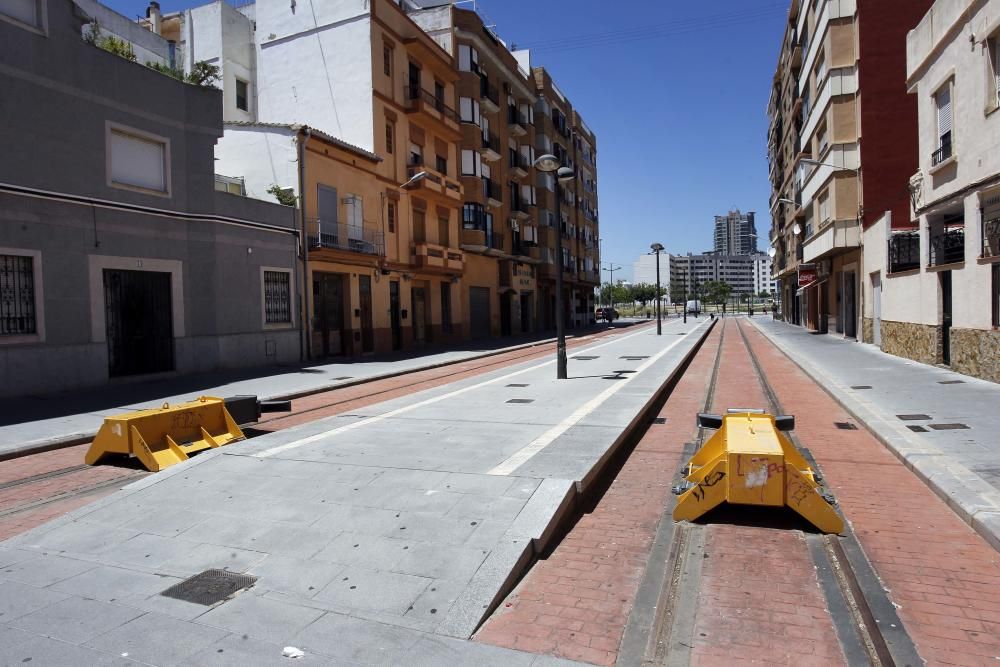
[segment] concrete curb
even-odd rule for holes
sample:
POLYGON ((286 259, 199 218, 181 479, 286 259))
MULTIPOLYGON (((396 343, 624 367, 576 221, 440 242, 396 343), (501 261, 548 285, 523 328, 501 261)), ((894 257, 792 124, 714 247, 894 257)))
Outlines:
MULTIPOLYGON (((279 394, 259 396, 260 400, 292 400, 330 391, 379 381, 417 372, 426 371, 470 361, 482 359, 553 343, 557 339, 553 337, 532 342, 493 350, 459 359, 444 361, 347 381, 333 383, 310 389, 279 394)), ((89 432, 67 434, 31 441, 0 451, 0 462, 53 450, 89 443, 97 435, 97 430, 89 432)), ((579 335, 568 335, 566 339, 570 340, 601 332, 599 329, 579 335)), ((643 321, 629 326, 639 326, 650 323, 643 321)))
POLYGON ((786 357, 821 387, 835 401, 849 413, 916 475, 960 517, 997 550, 1000 551, 1000 492, 977 475, 934 446, 913 436, 901 426, 888 420, 849 394, 846 388, 833 380, 807 361, 795 357, 778 341, 755 322, 754 327, 786 357))

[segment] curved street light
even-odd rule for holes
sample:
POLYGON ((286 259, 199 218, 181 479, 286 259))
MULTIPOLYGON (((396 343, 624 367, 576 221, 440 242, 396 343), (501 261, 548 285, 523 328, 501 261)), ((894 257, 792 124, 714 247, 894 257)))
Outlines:
POLYGON ((660 272, 659 255, 666 248, 661 244, 657 242, 649 246, 656 257, 656 306, 657 328, 657 335, 662 335, 661 308, 660 281, 660 272))
POLYGON ((556 322, 557 344, 557 379, 567 379, 567 363, 563 303, 563 259, 561 205, 561 183, 571 180, 576 176, 573 169, 563 165, 557 157, 551 154, 543 154, 534 161, 533 166, 540 172, 554 174, 556 201, 556 214, 558 223, 556 251, 557 257, 556 292, 556 322))

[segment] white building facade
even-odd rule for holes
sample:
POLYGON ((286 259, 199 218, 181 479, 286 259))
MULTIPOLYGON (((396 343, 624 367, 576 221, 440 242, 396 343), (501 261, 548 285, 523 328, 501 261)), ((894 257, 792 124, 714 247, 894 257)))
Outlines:
POLYGON ((892 230, 888 215, 867 230, 864 237, 865 262, 872 279, 866 282, 865 324, 872 327, 874 342, 887 352, 926 363, 946 364, 957 371, 1000 383, 1000 45, 1000 0, 938 0, 907 38, 907 84, 910 93, 917 96, 919 119, 919 171, 910 178, 913 230, 892 230))

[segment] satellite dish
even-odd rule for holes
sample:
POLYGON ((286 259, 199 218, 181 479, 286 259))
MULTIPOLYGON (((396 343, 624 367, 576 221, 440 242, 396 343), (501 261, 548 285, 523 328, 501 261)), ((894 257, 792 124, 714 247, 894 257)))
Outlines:
POLYGON ((793 234, 797 235, 801 234, 801 226, 797 223, 795 223, 792 230, 793 234))
POLYGON ((776 253, 776 248, 772 247, 768 249, 768 254, 771 258, 775 257, 776 253))

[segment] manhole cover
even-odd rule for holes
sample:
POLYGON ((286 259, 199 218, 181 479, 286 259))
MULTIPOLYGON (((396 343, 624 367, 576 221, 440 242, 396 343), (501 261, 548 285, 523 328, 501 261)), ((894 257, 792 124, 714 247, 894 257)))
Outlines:
POLYGON ((522 388, 530 386, 528 385, 530 384, 518 383, 510 383, 512 384, 507 384, 506 387, 522 388))
POLYGON ((865 390, 872 389, 872 386, 868 385, 854 385, 850 387, 851 389, 860 390, 865 390))
POLYGON ((160 595, 200 605, 210 606, 229 597, 238 591, 253 585, 258 577, 217 569, 210 569, 189 578, 165 590, 160 595))
POLYGON ((534 399, 513 398, 515 399, 509 399, 506 403, 519 404, 523 404, 532 403, 534 399))
POLYGON ((907 425, 907 428, 914 432, 928 432, 926 431, 929 430, 922 426, 918 425, 907 425))
POLYGON ((952 430, 969 429, 969 426, 961 423, 944 423, 940 424, 928 424, 928 427, 935 430, 952 430))
POLYGON ((654 424, 665 424, 667 420, 663 417, 657 417, 652 420, 653 425, 654 424))
POLYGON ((928 420, 932 418, 928 415, 924 414, 899 414, 901 415, 896 415, 898 419, 906 421, 923 420, 928 420))
POLYGON ((837 429, 844 430, 857 430, 857 426, 855 424, 847 422, 833 422, 837 429))
POLYGON ((966 382, 962 380, 948 380, 946 381, 938 381, 938 384, 945 385, 946 385, 962 384, 966 382))
POLYGON ((597 359, 600 357, 598 356, 594 356, 580 355, 582 356, 577 356, 571 357, 572 359, 577 360, 587 361, 597 359))

